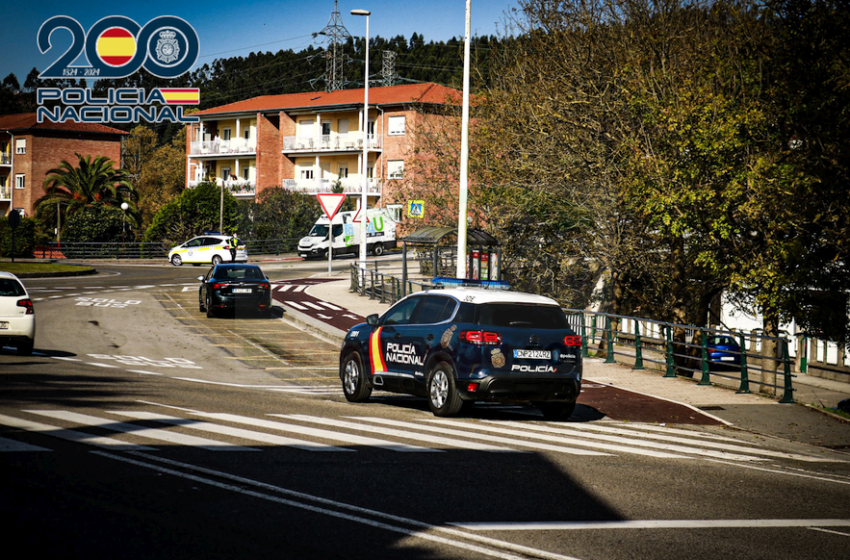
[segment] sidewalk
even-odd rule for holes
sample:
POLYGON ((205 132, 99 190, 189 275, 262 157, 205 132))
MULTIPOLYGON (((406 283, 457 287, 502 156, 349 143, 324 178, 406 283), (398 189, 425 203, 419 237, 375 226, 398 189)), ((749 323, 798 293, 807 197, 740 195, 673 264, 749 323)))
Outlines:
MULTIPOLYGON (((587 381, 612 385, 618 388, 691 406, 718 418, 731 426, 753 432, 838 449, 850 449, 850 421, 823 413, 807 406, 811 404, 834 408, 840 400, 850 398, 850 384, 801 375, 794 378, 794 397, 798 404, 778 404, 781 395, 775 397, 757 394, 738 394, 734 390, 720 386, 698 386, 696 380, 684 378, 664 378, 662 372, 653 370, 634 370, 624 364, 607 364, 601 359, 588 358, 584 362, 584 376, 587 381)), ((331 303, 363 317, 375 313, 380 314, 390 306, 349 292, 350 280, 345 272, 335 273, 332 277, 341 279, 310 287, 307 292, 314 297, 331 303)), ((335 340, 341 341, 341 332, 329 326, 325 334, 335 340)), ((288 311, 287 315, 296 318, 298 314, 288 311)), ((753 385, 753 391, 757 391, 759 386, 753 385)))

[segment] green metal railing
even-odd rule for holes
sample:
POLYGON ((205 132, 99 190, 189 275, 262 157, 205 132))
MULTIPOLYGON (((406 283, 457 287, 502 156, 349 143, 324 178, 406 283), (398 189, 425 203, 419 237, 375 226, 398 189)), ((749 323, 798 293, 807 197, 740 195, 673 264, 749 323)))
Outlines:
POLYGON ((697 327, 628 316, 592 312, 574 309, 564 309, 573 330, 582 335, 582 355, 589 358, 591 346, 597 346, 597 354, 605 356, 605 363, 633 363, 633 370, 645 369, 645 362, 654 364, 656 368, 664 371, 664 377, 672 378, 682 375, 699 379, 698 386, 713 385, 712 376, 737 381, 738 393, 750 393, 750 383, 771 388, 777 393, 782 392, 781 403, 793 403, 793 378, 788 338, 770 337, 755 333, 748 333, 697 327), (734 337, 740 346, 740 351, 724 351, 738 358, 738 364, 728 365, 710 360, 708 339, 712 334, 734 337), (777 356, 768 356, 757 351, 770 341, 778 347, 777 356), (673 337, 677 331, 681 336, 673 337))

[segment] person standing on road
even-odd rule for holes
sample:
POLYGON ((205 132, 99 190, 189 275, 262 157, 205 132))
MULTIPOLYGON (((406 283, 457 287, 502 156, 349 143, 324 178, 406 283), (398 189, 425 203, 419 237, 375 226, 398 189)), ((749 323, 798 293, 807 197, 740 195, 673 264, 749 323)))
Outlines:
POLYGON ((229 250, 231 255, 231 262, 235 262, 238 241, 234 233, 228 241, 229 250))

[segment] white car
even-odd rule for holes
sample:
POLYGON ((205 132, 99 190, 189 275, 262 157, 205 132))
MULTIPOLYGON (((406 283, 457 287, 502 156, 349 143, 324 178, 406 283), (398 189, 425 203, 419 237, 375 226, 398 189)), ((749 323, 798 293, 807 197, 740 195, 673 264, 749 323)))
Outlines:
MULTIPOLYGON (((232 262, 229 244, 230 235, 214 235, 210 234, 196 237, 172 249, 168 255, 168 260, 175 266, 181 266, 184 262, 196 265, 205 264, 218 264, 232 262)), ((246 246, 241 240, 237 239, 236 262, 247 262, 248 258, 246 246)))
POLYGON ((0 348, 4 345, 11 345, 16 347, 19 354, 24 355, 29 355, 33 352, 35 333, 35 315, 32 301, 22 283, 14 274, 0 271, 0 348))

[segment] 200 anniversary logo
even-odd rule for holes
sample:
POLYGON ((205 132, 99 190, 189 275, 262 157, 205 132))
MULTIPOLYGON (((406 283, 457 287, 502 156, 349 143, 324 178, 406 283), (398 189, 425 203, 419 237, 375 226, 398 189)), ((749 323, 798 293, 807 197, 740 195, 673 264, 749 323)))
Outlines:
MULTIPOLYGON (((68 16, 54 16, 41 25, 37 37, 38 46, 42 54, 52 50, 51 35, 58 30, 67 30, 72 36, 72 45, 38 76, 43 79, 100 78, 118 79, 126 77, 143 68, 155 76, 168 79, 177 77, 189 71, 198 58, 199 40, 194 28, 184 20, 175 16, 160 16, 141 26, 126 16, 108 16, 98 21, 86 32, 78 21, 68 16), (84 51, 89 66, 72 65, 84 51)), ((52 122, 134 123, 143 119, 149 122, 198 122, 199 118, 183 115, 183 105, 198 105, 200 96, 198 88, 154 88, 148 92, 142 88, 109 88, 105 96, 95 97, 89 88, 51 88, 38 88, 37 95, 38 106, 37 119, 39 123, 46 119, 52 122), (42 107, 44 102, 60 101, 66 106, 42 107)))

